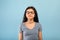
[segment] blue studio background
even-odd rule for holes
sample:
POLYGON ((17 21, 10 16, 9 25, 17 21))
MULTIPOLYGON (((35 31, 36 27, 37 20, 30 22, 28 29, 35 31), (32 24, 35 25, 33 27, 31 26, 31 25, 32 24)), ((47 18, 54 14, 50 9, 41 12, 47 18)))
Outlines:
POLYGON ((42 24, 42 30, 43 28, 42 32, 43 36, 43 40, 60 40, 60 30, 59 32, 60 28, 60 0, 0 0, 0 40, 18 40, 18 38, 19 26, 22 21, 23 17, 24 11, 26 8, 26 7, 30 6, 34 6, 36 9, 38 13, 40 23, 42 24))

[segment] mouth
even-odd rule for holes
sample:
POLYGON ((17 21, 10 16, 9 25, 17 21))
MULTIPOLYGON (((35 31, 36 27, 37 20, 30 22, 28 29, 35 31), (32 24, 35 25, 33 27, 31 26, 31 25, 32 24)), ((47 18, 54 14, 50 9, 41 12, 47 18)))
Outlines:
POLYGON ((31 17, 33 16, 28 16, 31 17))

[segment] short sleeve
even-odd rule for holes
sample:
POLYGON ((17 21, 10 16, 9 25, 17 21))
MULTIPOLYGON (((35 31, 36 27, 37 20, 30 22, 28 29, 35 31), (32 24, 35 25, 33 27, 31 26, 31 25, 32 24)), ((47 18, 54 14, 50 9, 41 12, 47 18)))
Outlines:
POLYGON ((19 32, 22 32, 22 22, 19 26, 19 32))
POLYGON ((39 22, 39 26, 38 24, 39 28, 39 29, 37 30, 41 32, 42 30, 42 26, 39 22))

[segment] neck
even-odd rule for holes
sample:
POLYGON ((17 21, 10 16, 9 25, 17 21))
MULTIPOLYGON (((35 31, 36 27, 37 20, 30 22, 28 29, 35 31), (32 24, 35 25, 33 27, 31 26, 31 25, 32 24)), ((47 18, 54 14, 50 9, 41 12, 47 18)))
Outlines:
POLYGON ((28 22, 29 23, 33 23, 35 21, 32 19, 28 19, 27 23, 28 22))

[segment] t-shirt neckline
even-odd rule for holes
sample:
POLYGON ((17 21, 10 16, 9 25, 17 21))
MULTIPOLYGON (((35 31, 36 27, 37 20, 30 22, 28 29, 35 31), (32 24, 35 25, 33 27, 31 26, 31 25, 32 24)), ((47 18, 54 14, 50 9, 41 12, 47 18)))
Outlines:
POLYGON ((26 29, 31 30, 33 30, 36 26, 36 21, 35 24, 33 28, 31 29, 27 28, 25 24, 23 23, 26 29))

